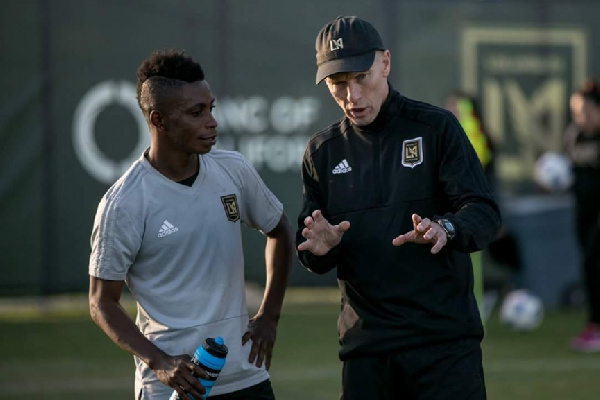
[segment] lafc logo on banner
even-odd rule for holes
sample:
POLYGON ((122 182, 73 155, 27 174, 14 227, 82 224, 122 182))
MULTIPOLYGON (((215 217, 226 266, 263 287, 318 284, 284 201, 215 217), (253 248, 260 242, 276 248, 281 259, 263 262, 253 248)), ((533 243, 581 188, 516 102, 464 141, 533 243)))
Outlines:
POLYGON ((402 164, 403 166, 413 168, 423 162, 423 158, 422 137, 412 139, 403 141, 403 147, 402 164))
POLYGON ((331 51, 337 50, 339 49, 343 49, 344 47, 343 43, 342 38, 338 38, 340 39, 335 40, 337 39, 330 40, 330 47, 331 51))
POLYGON ((221 200, 223 204, 226 216, 229 221, 235 222, 240 219, 239 209, 238 207, 237 198, 235 194, 230 194, 232 195, 221 196, 221 200))
POLYGON ((536 156, 547 151, 560 150, 566 121, 569 94, 584 81, 587 69, 586 40, 584 31, 579 29, 529 28, 505 28, 466 28, 462 35, 462 85, 465 90, 475 95, 481 100, 483 108, 483 118, 494 140, 502 152, 498 157, 498 172, 504 182, 513 182, 526 180, 531 176, 536 156))

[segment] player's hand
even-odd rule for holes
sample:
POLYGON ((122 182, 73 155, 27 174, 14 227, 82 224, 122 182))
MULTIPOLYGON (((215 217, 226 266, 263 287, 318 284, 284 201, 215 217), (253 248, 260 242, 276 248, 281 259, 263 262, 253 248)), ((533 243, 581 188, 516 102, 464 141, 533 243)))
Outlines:
POLYGON ((162 383, 173 388, 178 394, 181 399, 188 399, 186 393, 191 394, 196 399, 201 399, 206 390, 197 379, 200 377, 208 380, 208 376, 205 371, 191 361, 191 357, 187 354, 175 356, 166 356, 151 365, 151 368, 162 383))
POLYGON ((393 239, 392 244, 395 246, 399 246, 405 243, 410 242, 418 244, 425 244, 432 243, 434 244, 431 250, 431 254, 437 254, 447 243, 447 236, 445 231, 438 223, 434 222, 427 218, 422 219, 418 214, 412 214, 413 230, 408 232, 393 239))
POLYGON ((248 360, 249 362, 254 364, 260 368, 264 363, 267 370, 270 368, 273 349, 276 340, 277 320, 276 318, 262 314, 258 314, 251 319, 250 319, 246 333, 242 336, 242 345, 244 345, 250 340, 252 341, 252 345, 248 360))
POLYGON ((299 251, 307 250, 316 255, 326 255, 331 249, 339 244, 343 235, 350 227, 350 222, 344 220, 337 225, 331 225, 323 216, 320 210, 315 210, 312 215, 305 218, 304 222, 306 227, 302 231, 302 236, 307 239, 297 247, 299 251))

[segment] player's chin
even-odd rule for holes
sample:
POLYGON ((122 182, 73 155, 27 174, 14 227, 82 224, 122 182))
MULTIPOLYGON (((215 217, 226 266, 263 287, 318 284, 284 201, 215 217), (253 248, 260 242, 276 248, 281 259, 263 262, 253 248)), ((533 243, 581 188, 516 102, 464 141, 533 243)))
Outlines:
POLYGON ((200 155, 208 153, 212 150, 213 146, 214 145, 207 145, 203 146, 196 146, 194 153, 195 151, 195 153, 200 155))

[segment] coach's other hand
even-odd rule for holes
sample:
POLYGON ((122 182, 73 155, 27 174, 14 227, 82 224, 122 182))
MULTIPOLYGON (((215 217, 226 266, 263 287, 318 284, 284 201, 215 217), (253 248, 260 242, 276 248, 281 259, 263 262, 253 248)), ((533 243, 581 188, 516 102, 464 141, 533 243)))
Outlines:
POLYGON ((392 244, 395 246, 400 246, 408 242, 419 244, 425 244, 432 243, 434 244, 431 250, 431 254, 437 254, 447 243, 447 235, 443 228, 438 223, 434 222, 427 218, 423 218, 417 214, 412 214, 413 230, 408 232, 393 239, 392 244))

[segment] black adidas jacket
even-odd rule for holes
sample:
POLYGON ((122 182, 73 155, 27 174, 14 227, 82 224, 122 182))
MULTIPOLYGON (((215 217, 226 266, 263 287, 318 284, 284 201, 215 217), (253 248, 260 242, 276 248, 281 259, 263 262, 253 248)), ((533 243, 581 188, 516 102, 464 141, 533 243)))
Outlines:
POLYGON ((464 132, 452 114, 442 109, 404 97, 390 87, 390 93, 375 121, 367 127, 355 127, 346 117, 313 136, 307 146, 303 160, 302 175, 304 190, 303 208, 298 218, 297 245, 305 241, 301 234, 304 218, 319 208, 332 225, 348 219, 352 225, 343 237, 341 243, 324 256, 316 256, 306 250, 298 253, 301 263, 313 272, 324 273, 336 267, 342 298, 341 313, 338 322, 341 346, 340 358, 395 351, 463 337, 483 337, 483 330, 473 291, 473 272, 469 253, 484 248, 496 235, 500 226, 500 213, 476 155, 464 132), (458 233, 436 256, 430 253, 431 246, 408 243, 398 247, 392 246, 392 238, 412 230, 412 213, 431 218, 443 217, 453 221, 458 233))

